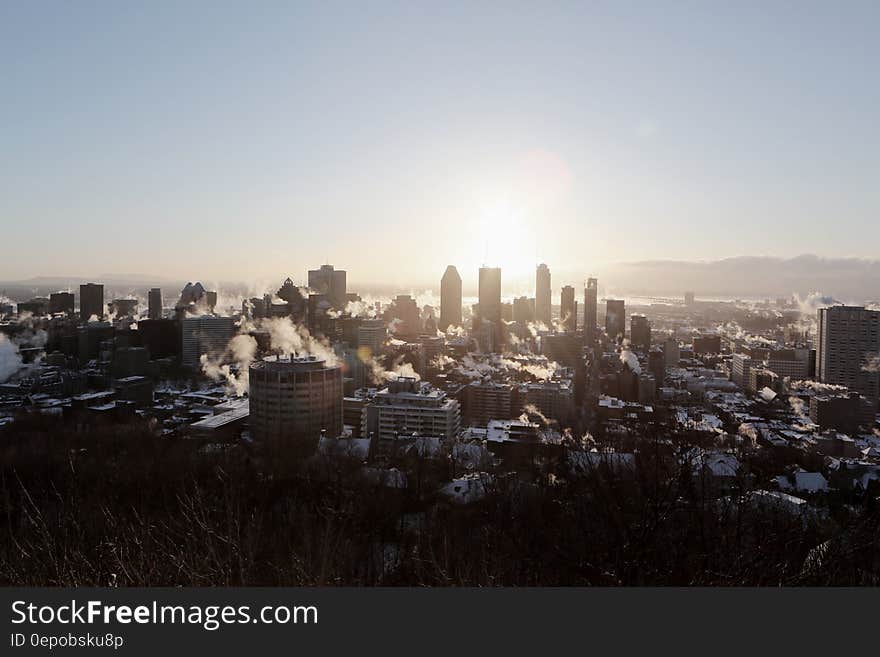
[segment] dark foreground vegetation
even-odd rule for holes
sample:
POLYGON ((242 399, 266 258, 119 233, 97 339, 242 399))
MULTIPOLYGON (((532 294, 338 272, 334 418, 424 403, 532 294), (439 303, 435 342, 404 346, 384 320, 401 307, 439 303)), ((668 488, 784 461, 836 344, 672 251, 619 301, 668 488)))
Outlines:
POLYGON ((322 471, 268 467, 265 457, 244 446, 210 455, 190 442, 158 439, 144 427, 105 427, 76 432, 45 418, 25 418, 0 436, 0 583, 8 585, 92 586, 363 585, 474 586, 603 585, 873 585, 880 583, 880 512, 873 496, 854 507, 843 500, 815 517, 796 516, 775 508, 739 503, 736 493, 723 496, 646 450, 626 473, 602 466, 588 476, 566 479, 552 472, 538 472, 526 485, 522 476, 496 477, 485 499, 467 506, 453 505, 411 484, 406 490, 374 485, 356 474, 358 465, 334 465, 322 471))

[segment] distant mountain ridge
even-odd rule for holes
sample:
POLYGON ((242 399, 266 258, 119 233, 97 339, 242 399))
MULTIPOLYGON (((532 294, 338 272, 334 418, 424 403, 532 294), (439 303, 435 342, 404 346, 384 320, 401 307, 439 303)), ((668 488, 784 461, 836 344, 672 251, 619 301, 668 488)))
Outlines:
POLYGON ((665 260, 656 260, 614 264, 603 267, 597 272, 609 288, 633 294, 660 295, 691 290, 697 295, 724 297, 786 296, 793 293, 804 295, 819 291, 847 301, 874 300, 880 298, 880 260, 857 258, 825 258, 810 253, 791 258, 764 256, 742 256, 702 262, 665 260))

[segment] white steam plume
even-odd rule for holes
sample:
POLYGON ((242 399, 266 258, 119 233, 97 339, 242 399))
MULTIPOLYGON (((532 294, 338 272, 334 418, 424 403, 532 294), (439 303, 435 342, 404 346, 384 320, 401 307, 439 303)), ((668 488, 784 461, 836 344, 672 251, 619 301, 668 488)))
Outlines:
POLYGON ((22 366, 22 360, 18 350, 18 346, 10 341, 5 334, 0 333, 0 383, 4 383, 18 371, 22 366))

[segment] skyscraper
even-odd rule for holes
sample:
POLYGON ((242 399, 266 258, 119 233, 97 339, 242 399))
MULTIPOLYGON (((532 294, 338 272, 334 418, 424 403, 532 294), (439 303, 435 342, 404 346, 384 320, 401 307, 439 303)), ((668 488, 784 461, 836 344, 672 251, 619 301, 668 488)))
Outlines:
POLYGON ((162 319, 162 290, 157 287, 152 287, 147 295, 147 319, 162 319))
POLYGON ((512 312, 513 316, 513 321, 523 324, 527 324, 534 321, 535 317, 535 303, 533 298, 522 296, 514 299, 512 312))
POLYGON ((373 356, 379 354, 387 338, 387 326, 384 320, 380 319, 365 319, 357 328, 356 346, 360 350, 365 348, 369 350, 368 352, 360 352, 364 356, 363 360, 368 360, 373 356))
POLYGON ((614 341, 625 336, 625 300, 608 299, 606 303, 606 309, 605 328, 608 338, 614 341))
POLYGON ((634 348, 649 351, 651 344, 651 326, 646 316, 642 315, 631 315, 631 322, 630 341, 634 348))
POLYGON ((586 344, 592 346, 593 342, 594 344, 597 325, 597 301, 598 283, 596 278, 588 278, 584 293, 584 339, 586 344))
POLYGON ((386 320, 391 326, 392 332, 397 336, 413 338, 417 336, 422 331, 421 318, 417 302, 409 295, 398 295, 391 304, 386 312, 386 320))
POLYGON ((308 287, 318 294, 326 295, 335 307, 343 308, 346 304, 346 270, 335 270, 332 264, 324 264, 318 270, 308 270, 308 287))
POLYGON ((575 333, 577 329, 577 304, 575 300, 575 289, 571 286, 564 286, 561 291, 560 317, 563 330, 569 333, 575 333))
POLYGON ((151 288, 148 294, 148 319, 161 319, 163 313, 161 288, 151 288))
POLYGON ((441 280, 441 304, 439 330, 443 332, 450 326, 462 326, 462 283, 461 278, 455 266, 448 265, 441 280))
POLYGON ((64 313, 71 316, 74 314, 75 304, 75 295, 71 292, 58 292, 50 294, 49 300, 49 314, 64 313))
POLYGON ((537 321, 543 323, 548 327, 552 326, 551 303, 551 276, 549 267, 543 263, 537 266, 536 273, 535 312, 537 321))
POLYGON ((817 376, 821 382, 846 386, 862 395, 876 408, 880 386, 880 373, 872 359, 880 358, 880 311, 853 306, 833 306, 818 310, 817 359, 817 376))
POLYGON ((478 326, 483 321, 492 322, 495 347, 496 351, 502 341, 503 333, 501 311, 501 268, 481 267, 479 271, 478 302, 478 326))
POLYGON ((80 317, 82 321, 88 321, 92 316, 96 316, 99 320, 104 314, 104 289, 102 284, 87 283, 80 286, 80 317))
POLYGON ((212 315, 186 316, 182 321, 182 349, 181 347, 183 365, 196 368, 200 365, 200 359, 203 354, 212 359, 221 358, 234 334, 234 324, 232 318, 212 315))

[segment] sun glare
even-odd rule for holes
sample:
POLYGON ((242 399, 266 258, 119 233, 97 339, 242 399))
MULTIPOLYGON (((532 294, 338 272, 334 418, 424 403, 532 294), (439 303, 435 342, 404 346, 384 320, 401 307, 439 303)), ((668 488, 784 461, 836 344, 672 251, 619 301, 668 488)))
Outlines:
POLYGON ((533 270, 536 256, 534 231, 528 221, 525 211, 508 203, 499 203, 483 209, 475 223, 476 245, 479 249, 477 256, 480 265, 501 267, 504 277, 521 277, 533 270))

